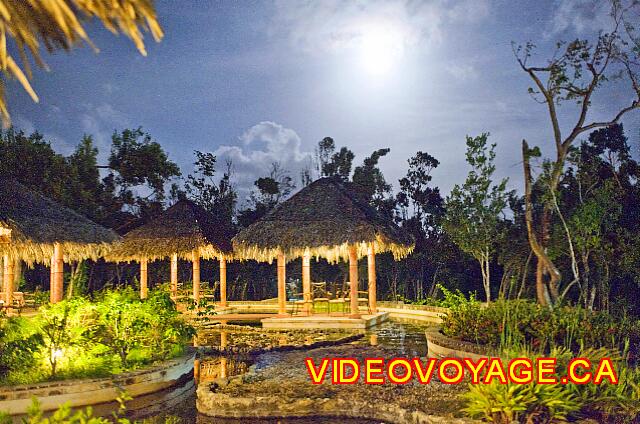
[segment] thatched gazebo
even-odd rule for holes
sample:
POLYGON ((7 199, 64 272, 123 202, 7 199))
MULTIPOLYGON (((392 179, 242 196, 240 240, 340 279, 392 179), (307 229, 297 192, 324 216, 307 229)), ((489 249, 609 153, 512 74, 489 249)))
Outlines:
POLYGON ((279 315, 286 315, 285 266, 287 260, 302 257, 302 277, 305 312, 309 315, 311 298, 310 257, 325 258, 332 263, 349 259, 350 297, 351 313, 353 317, 359 316, 357 299, 358 259, 368 256, 368 285, 369 309, 376 314, 376 285, 375 254, 390 251, 397 260, 409 254, 414 249, 414 241, 393 222, 384 218, 373 208, 361 199, 351 185, 336 178, 322 178, 312 183, 278 206, 263 218, 238 233, 232 240, 236 257, 240 259, 252 259, 271 263, 277 258, 279 315))
POLYGON ((13 290, 14 264, 19 261, 23 261, 30 265, 36 263, 51 264, 50 302, 55 303, 63 298, 63 271, 64 261, 70 262, 88 259, 96 259, 105 255, 119 238, 116 233, 97 224, 70 209, 65 207, 46 197, 29 189, 13 180, 2 178, 0 182, 0 252, 3 256, 4 264, 3 274, 5 298, 6 304, 11 304, 13 290))
POLYGON ((214 216, 193 202, 185 199, 179 201, 151 221, 125 234, 121 243, 110 252, 106 259, 116 262, 140 262, 140 272, 141 297, 146 298, 148 289, 147 262, 171 258, 171 294, 174 300, 177 294, 178 274, 178 258, 192 261, 193 289, 193 298, 197 303, 200 299, 200 259, 218 259, 220 263, 220 288, 221 306, 227 306, 226 291, 226 261, 233 258, 231 243, 231 229, 214 216))

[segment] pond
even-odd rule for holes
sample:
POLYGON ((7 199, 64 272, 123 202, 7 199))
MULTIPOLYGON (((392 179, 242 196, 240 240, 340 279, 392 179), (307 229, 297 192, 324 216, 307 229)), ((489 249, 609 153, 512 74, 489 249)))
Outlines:
MULTIPOLYGON (((194 381, 190 379, 180 386, 128 402, 135 411, 128 414, 131 418, 151 418, 160 419, 166 416, 180 417, 183 423, 212 423, 239 424, 248 421, 240 419, 223 419, 207 417, 197 413, 194 381), (144 407, 145 402, 153 403, 157 406, 144 407)), ((427 348, 425 333, 428 324, 417 324, 392 320, 367 330, 363 338, 353 343, 377 345, 385 347, 401 356, 409 357, 426 356, 427 348)), ((212 381, 219 377, 229 377, 245 373, 252 364, 258 369, 268 367, 273 364, 274 355, 265 354, 254 357, 237 353, 230 355, 211 354, 197 361, 195 376, 197 383, 204 384, 212 381)), ((242 332, 224 331, 212 329, 199 337, 199 345, 204 346, 212 346, 217 349, 244 342, 242 332)), ((334 423, 336 418, 306 418, 304 419, 295 419, 251 420, 252 423, 287 424, 316 423, 334 423)), ((372 424, 380 421, 343 418, 339 421, 348 424, 372 424)), ((103 413, 116 405, 104 405, 105 409, 96 407, 96 412, 103 413)))

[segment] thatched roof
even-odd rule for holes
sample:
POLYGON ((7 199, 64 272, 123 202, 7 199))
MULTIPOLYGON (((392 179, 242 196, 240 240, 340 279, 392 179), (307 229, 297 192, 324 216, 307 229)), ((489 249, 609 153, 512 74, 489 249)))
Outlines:
POLYGON ((90 258, 95 259, 104 255, 119 238, 114 232, 99 225, 70 209, 65 207, 46 197, 27 188, 11 179, 0 178, 0 253, 7 254, 12 258, 23 260, 29 264, 38 263, 50 263, 55 243, 59 243, 63 249, 65 260, 72 261, 90 258))
POLYGON ((151 261, 166 258, 176 253, 180 258, 191 260, 193 251, 198 251, 201 257, 207 259, 224 257, 229 258, 233 257, 231 245, 231 229, 217 218, 189 200, 180 200, 157 217, 149 222, 125 234, 121 243, 110 252, 106 259, 119 262, 139 261, 142 257, 151 261))
POLYGON ((382 217, 377 211, 368 204, 359 199, 358 195, 350 185, 335 178, 322 178, 312 183, 278 206, 263 218, 238 233, 233 239, 234 250, 238 258, 271 262, 280 253, 284 253, 289 260, 298 257, 308 250, 312 256, 323 257, 332 262, 348 258, 348 246, 356 244, 359 258, 367 254, 367 243, 373 242, 377 252, 391 251, 396 259, 406 256, 413 250, 414 240, 391 221, 382 217))

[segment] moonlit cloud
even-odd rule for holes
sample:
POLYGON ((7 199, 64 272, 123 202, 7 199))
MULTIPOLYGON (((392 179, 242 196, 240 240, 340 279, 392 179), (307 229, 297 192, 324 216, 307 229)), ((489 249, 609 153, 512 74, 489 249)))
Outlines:
POLYGON ((478 78, 478 72, 474 66, 470 64, 463 64, 453 63, 446 66, 446 70, 454 77, 462 81, 467 81, 474 80, 478 78))
POLYGON ((551 21, 551 33, 556 34, 568 31, 575 31, 578 35, 582 35, 610 27, 611 21, 609 14, 610 4, 608 1, 594 0, 562 0, 557 2, 557 7, 551 21))
POLYGON ((311 165, 313 156, 311 152, 301 151, 301 139, 295 131, 275 122, 265 121, 253 126, 244 132, 238 139, 240 145, 221 145, 214 153, 218 159, 218 164, 223 164, 228 160, 232 161, 234 182, 239 192, 241 201, 245 199, 252 188, 255 180, 268 174, 273 163, 277 162, 288 171, 298 187, 300 171, 311 165))
POLYGON ((96 105, 89 103, 83 105, 84 110, 79 119, 83 131, 86 134, 92 135, 94 143, 99 152, 98 156, 98 160, 102 162, 106 162, 109 155, 111 144, 111 137, 114 131, 132 127, 129 119, 122 113, 109 104, 103 103, 96 105))
POLYGON ((372 27, 385 29, 395 36, 399 49, 406 49, 421 43, 440 43, 443 36, 443 25, 448 22, 466 22, 484 18, 488 13, 489 8, 487 0, 471 0, 459 2, 443 1, 434 1, 418 2, 406 0, 384 1, 343 1, 335 0, 294 2, 282 0, 276 2, 276 11, 272 29, 273 33, 284 33, 295 47, 307 52, 320 54, 333 53, 360 47, 372 27))

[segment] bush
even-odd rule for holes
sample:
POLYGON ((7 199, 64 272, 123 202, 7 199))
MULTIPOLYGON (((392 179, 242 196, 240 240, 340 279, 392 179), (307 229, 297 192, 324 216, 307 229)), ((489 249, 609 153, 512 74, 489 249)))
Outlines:
POLYGON ((443 293, 443 298, 439 299, 431 297, 427 297, 419 300, 411 300, 399 295, 396 296, 396 300, 409 304, 434 306, 446 308, 454 307, 467 302, 476 302, 475 293, 469 293, 469 299, 458 289, 451 291, 439 283, 435 285, 443 293))
POLYGON ((574 413, 580 409, 580 404, 564 385, 543 385, 532 383, 524 385, 520 384, 501 384, 494 380, 489 384, 482 384, 470 385, 469 390, 464 396, 467 403, 464 411, 473 418, 479 418, 498 424, 506 424, 519 422, 526 423, 546 423, 564 421, 570 413, 574 413))
POLYGON ((30 327, 28 322, 23 318, 13 318, 5 319, 0 316, 0 381, 6 381, 11 382, 17 379, 14 371, 26 369, 34 362, 34 359, 42 343, 42 336, 36 332, 35 328, 30 327))
POLYGON ((9 384, 31 383, 48 379, 66 378, 101 377, 133 369, 158 360, 166 360, 180 355, 195 333, 194 328, 184 322, 167 294, 152 291, 148 299, 141 301, 132 289, 106 291, 94 300, 78 297, 41 308, 39 315, 32 319, 13 318, 0 321, 0 382, 9 384))
POLYGON ((640 321, 628 317, 616 318, 606 313, 590 311, 579 307, 564 306, 552 308, 544 307, 532 301, 526 300, 498 300, 485 307, 472 299, 450 307, 449 313, 444 317, 442 328, 443 334, 462 340, 487 345, 505 350, 527 349, 538 352, 548 352, 555 347, 564 347, 576 353, 585 347, 616 349, 628 353, 630 360, 636 361, 640 345, 640 321))
MULTIPOLYGON (((533 383, 522 385, 512 383, 501 384, 495 380, 488 384, 469 385, 469 391, 463 395, 466 403, 464 410, 469 416, 500 424, 517 423, 545 423, 560 422, 569 419, 592 418, 601 423, 634 423, 640 421, 640 371, 635 368, 630 368, 619 353, 601 349, 589 349, 578 352, 577 356, 591 359, 591 363, 596 363, 605 356, 612 359, 619 378, 618 384, 611 384, 605 380, 600 385, 593 384, 579 385, 570 383, 565 385, 561 384, 547 385, 533 383)), ((549 355, 557 358, 557 379, 561 377, 574 353, 565 349, 554 349, 549 355)), ((512 357, 529 357, 533 362, 535 355, 520 353, 512 357)))

